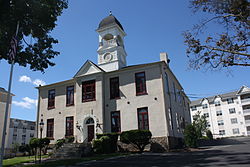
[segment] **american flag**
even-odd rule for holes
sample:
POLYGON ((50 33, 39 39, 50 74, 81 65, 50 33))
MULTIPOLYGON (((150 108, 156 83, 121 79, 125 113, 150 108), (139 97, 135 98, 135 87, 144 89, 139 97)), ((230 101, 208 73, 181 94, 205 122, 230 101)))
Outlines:
POLYGON ((11 61, 13 61, 15 58, 17 50, 17 41, 16 37, 12 37, 10 44, 9 54, 8 52, 8 54, 11 61))

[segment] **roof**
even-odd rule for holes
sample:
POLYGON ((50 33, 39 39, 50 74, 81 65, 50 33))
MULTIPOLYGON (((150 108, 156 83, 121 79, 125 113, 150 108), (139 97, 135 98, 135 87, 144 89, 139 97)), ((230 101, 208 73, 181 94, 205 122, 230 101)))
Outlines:
POLYGON ((116 16, 115 18, 112 14, 108 16, 102 20, 99 24, 98 29, 101 29, 107 27, 111 25, 116 25, 114 24, 118 25, 124 32, 124 30, 121 24, 116 18, 116 16))
MULTIPOLYGON (((7 94, 9 92, 4 89, 5 88, 0 87, 0 92, 5 93, 3 94, 7 94)), ((14 94, 10 93, 11 96, 16 96, 14 94)))
POLYGON ((237 95, 237 91, 234 91, 232 92, 227 93, 223 94, 219 94, 214 96, 207 97, 200 99, 192 101, 191 100, 191 104, 190 106, 200 105, 204 99, 207 99, 209 103, 212 103, 218 95, 222 100, 225 100, 229 98, 234 98, 238 97, 235 95, 237 95))

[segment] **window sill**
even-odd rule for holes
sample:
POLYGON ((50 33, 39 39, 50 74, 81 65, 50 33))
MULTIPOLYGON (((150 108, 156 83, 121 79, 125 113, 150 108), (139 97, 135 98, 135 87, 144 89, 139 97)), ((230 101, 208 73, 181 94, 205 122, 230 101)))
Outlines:
POLYGON ((54 140, 54 137, 45 137, 51 140, 54 140))
POLYGON ((149 94, 146 92, 143 93, 137 93, 136 96, 147 95, 149 94))
POLYGON ((96 99, 90 99, 86 100, 82 100, 82 103, 87 102, 96 101, 96 99))
POLYGON ((66 104, 66 107, 74 106, 74 104, 66 104))
POLYGON ((55 109, 55 106, 51 107, 46 108, 49 110, 54 109, 55 109))

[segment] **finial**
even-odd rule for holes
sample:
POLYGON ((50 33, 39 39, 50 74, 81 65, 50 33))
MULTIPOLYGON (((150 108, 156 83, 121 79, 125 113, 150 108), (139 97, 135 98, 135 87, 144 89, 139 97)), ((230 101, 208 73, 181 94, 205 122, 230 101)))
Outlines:
POLYGON ((112 11, 110 9, 109 13, 110 17, 112 15, 112 11))

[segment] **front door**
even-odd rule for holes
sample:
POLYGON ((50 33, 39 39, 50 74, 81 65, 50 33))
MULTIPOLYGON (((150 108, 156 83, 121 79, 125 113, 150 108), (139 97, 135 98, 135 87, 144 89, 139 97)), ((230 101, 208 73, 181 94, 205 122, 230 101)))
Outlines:
POLYGON ((87 126, 88 132, 88 142, 92 141, 92 140, 94 137, 94 125, 89 125, 87 126))

